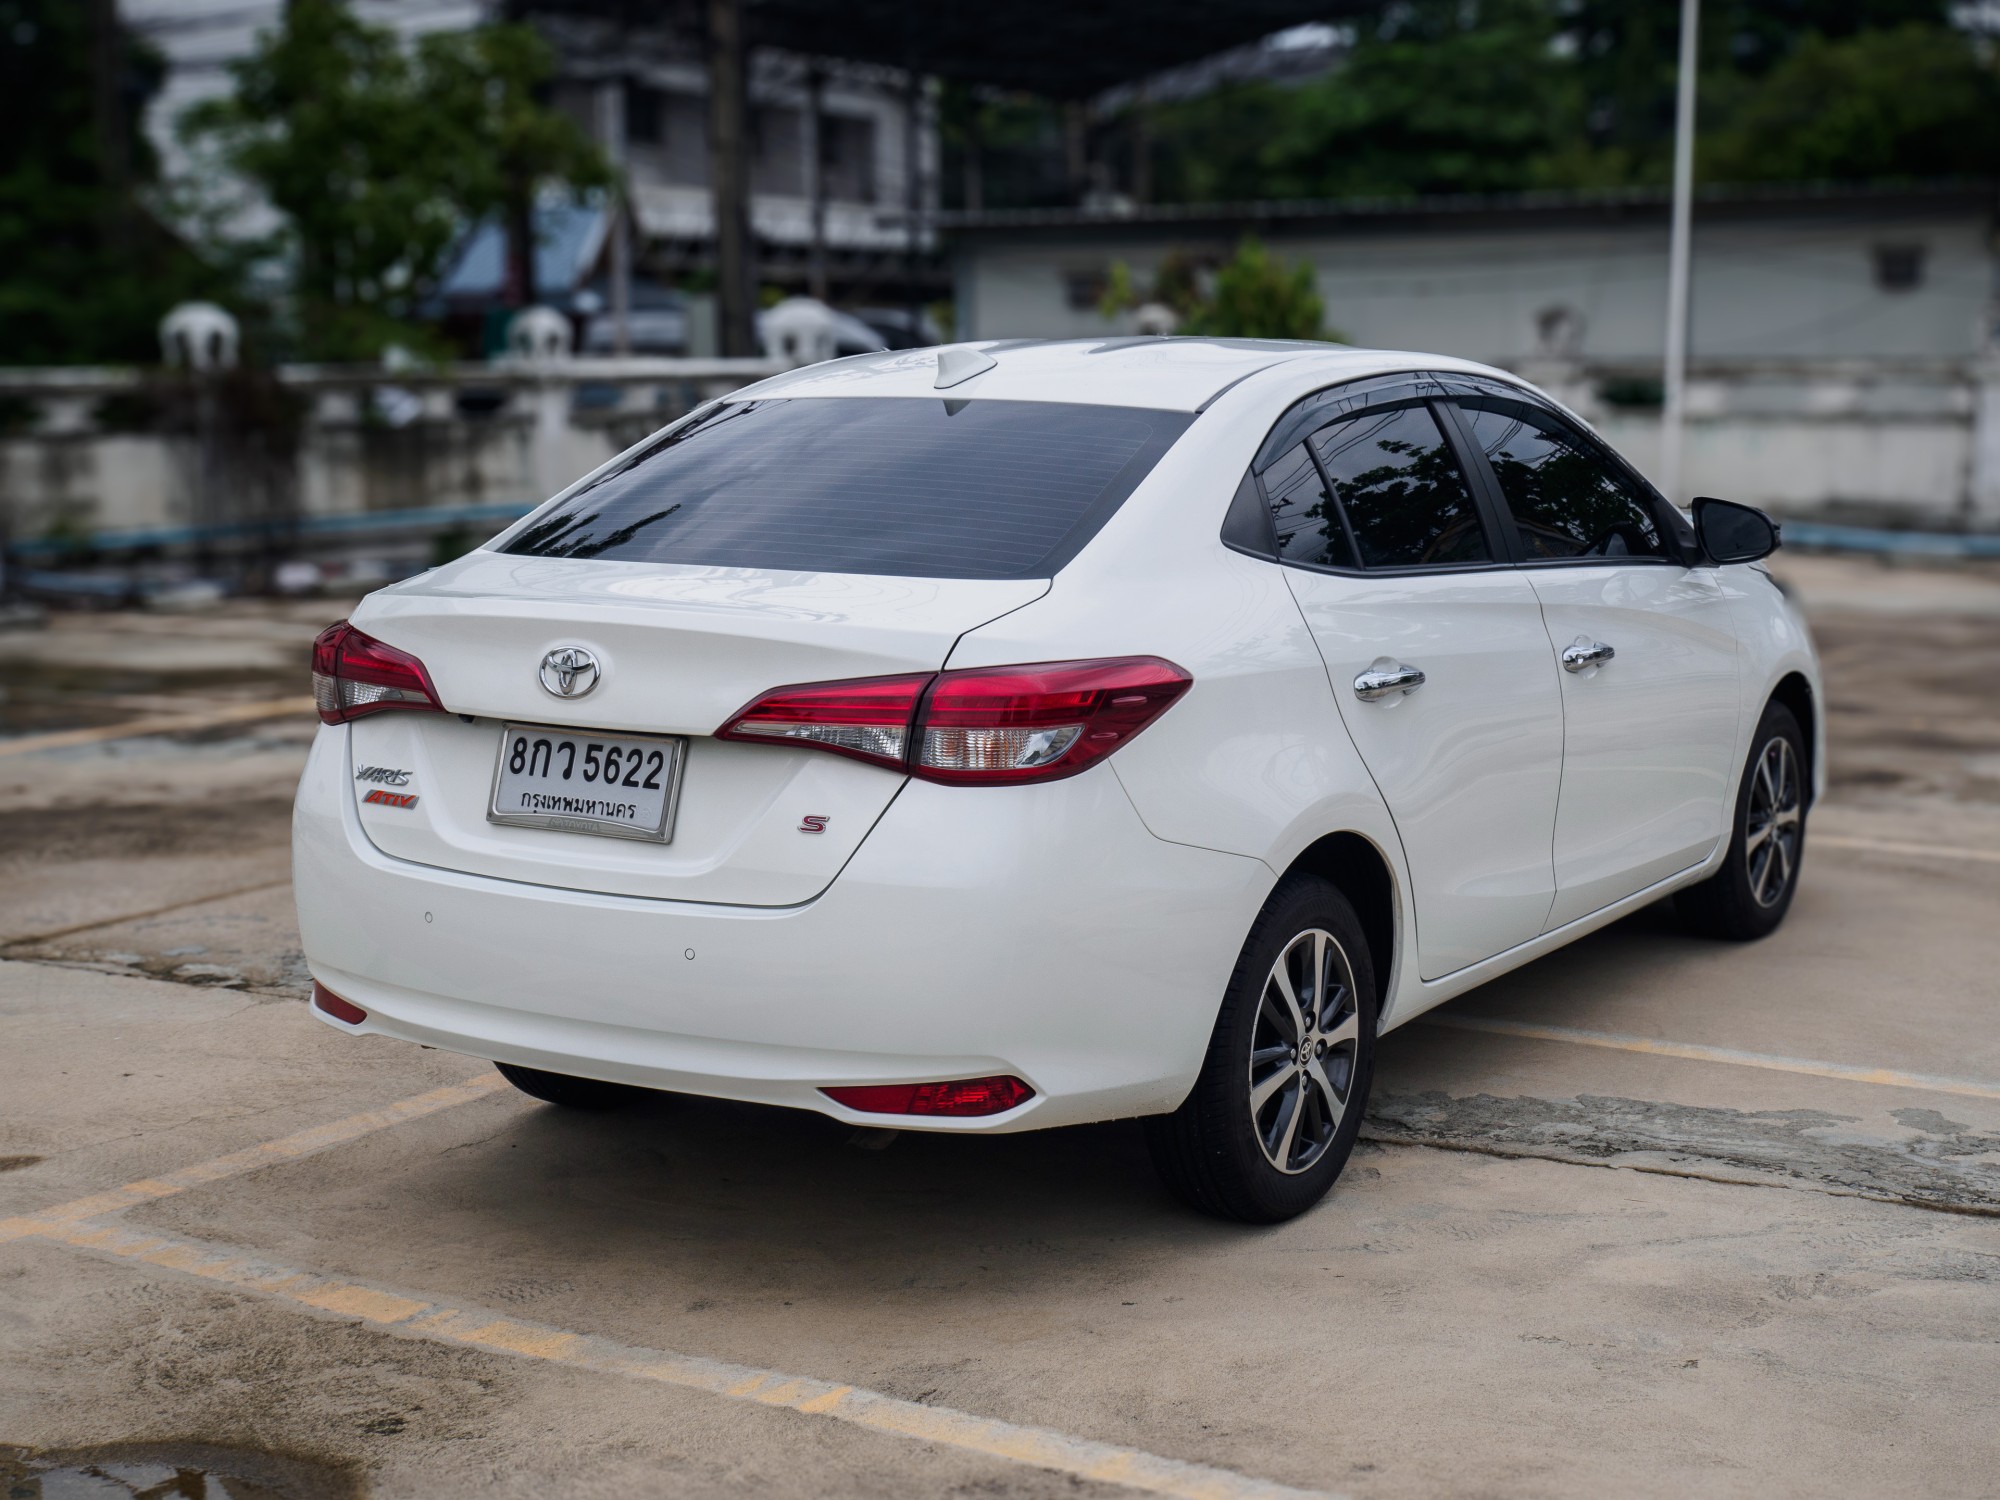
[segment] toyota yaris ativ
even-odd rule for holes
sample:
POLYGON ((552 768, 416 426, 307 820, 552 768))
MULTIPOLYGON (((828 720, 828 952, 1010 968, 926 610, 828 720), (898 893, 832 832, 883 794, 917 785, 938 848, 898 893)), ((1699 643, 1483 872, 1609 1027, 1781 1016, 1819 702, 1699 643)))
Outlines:
POLYGON ((314 646, 320 729, 296 803, 296 891, 317 1016, 332 1025, 492 1059, 522 1091, 562 1106, 601 1108, 650 1089, 806 1108, 858 1125, 993 1133, 1140 1116, 1165 1183, 1198 1209, 1246 1221, 1279 1221, 1316 1203, 1343 1167, 1360 1125, 1380 1033, 1670 893, 1696 930, 1729 939, 1761 937, 1785 917, 1823 764, 1819 671, 1805 624, 1761 564, 1778 532, 1758 510, 1705 498, 1684 516, 1566 409, 1506 373, 1447 358, 1242 339, 1119 339, 959 346, 843 359, 777 376, 699 409, 593 472, 475 553, 372 595, 314 646))

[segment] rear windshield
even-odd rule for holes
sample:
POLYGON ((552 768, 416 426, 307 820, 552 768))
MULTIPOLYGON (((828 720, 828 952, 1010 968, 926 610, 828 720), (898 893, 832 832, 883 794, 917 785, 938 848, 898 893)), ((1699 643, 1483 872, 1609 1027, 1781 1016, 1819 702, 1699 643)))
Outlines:
POLYGON ((504 544, 503 551, 523 555, 888 575, 1000 579, 1050 576, 1086 544, 1192 421, 1190 414, 1143 409, 1036 402, 845 397, 779 399, 728 404, 659 438, 532 521, 504 544))

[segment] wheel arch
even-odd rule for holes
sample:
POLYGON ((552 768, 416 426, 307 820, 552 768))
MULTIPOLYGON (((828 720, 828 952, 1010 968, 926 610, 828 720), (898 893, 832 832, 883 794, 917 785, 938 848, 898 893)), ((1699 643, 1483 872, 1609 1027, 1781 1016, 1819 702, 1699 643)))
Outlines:
POLYGON ((1375 983, 1378 1024, 1389 1005, 1397 946, 1399 907, 1394 873, 1389 861, 1373 841, 1351 830, 1323 835, 1299 853, 1283 873, 1304 872, 1323 878, 1340 890, 1354 908, 1367 941, 1375 983))
POLYGON ((1807 763, 1805 768, 1804 787, 1809 806, 1817 783, 1817 758, 1819 745, 1816 698, 1811 683, 1802 672, 1794 670, 1788 673, 1775 685, 1767 701, 1781 703, 1794 715, 1802 733, 1807 763))

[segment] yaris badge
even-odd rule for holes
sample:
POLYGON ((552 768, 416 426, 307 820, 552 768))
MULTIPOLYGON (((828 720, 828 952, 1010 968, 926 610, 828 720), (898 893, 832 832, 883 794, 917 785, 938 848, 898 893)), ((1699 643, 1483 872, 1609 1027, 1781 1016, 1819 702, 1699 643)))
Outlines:
POLYGON ((600 666, 592 653, 580 647, 564 647, 549 651, 541 661, 539 676, 542 686, 553 695, 563 698, 575 698, 588 694, 598 683, 601 673, 600 666))

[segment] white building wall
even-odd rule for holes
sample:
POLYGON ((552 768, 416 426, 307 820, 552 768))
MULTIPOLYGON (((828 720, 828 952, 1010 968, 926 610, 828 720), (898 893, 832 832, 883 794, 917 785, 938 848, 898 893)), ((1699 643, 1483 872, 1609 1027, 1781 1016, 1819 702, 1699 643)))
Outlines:
MULTIPOLYGON (((1360 346, 1427 350, 1504 364, 1536 354, 1538 316, 1560 305, 1582 314, 1580 355, 1600 362, 1659 360, 1663 347, 1666 238, 1663 228, 1637 225, 1604 229, 1360 231, 1341 235, 1266 235, 1273 254, 1312 265, 1330 326, 1360 346)), ((1696 228, 1690 357, 1701 358, 1966 358, 1977 354, 1994 293, 1994 260, 1985 223, 1967 214, 1887 224, 1723 223, 1696 228), (1926 250, 1922 283, 1908 291, 1883 290, 1875 283, 1875 250, 1884 245, 1920 245, 1926 250)), ((1220 259, 1234 249, 1231 241, 1163 233, 1157 238, 1087 238, 1065 244, 973 241, 958 252, 967 337, 1097 337, 1124 325, 1067 302, 1068 282, 1102 277, 1113 261, 1123 260, 1144 287, 1171 246, 1220 259)))

